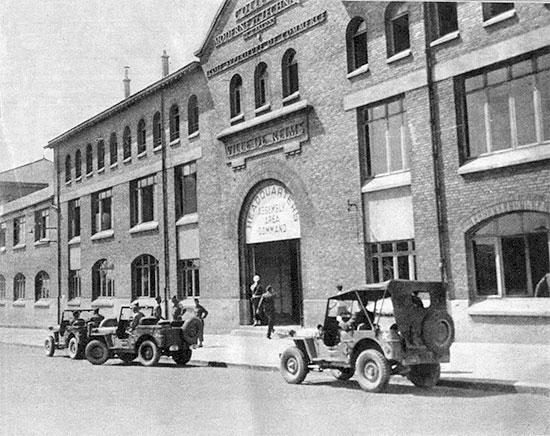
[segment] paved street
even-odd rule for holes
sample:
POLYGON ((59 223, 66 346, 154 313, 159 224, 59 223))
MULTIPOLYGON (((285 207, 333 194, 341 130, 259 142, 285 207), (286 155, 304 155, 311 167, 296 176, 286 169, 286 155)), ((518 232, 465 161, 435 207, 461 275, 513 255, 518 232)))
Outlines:
POLYGON ((2 406, 0 417, 0 435, 95 435, 100 434, 123 435, 137 434, 248 435, 330 435, 373 434, 456 434, 503 435, 550 434, 550 398, 541 395, 509 394, 438 387, 432 391, 419 390, 404 382, 393 382, 386 394, 368 394, 360 390, 354 381, 336 383, 329 374, 310 374, 302 386, 287 385, 277 372, 193 366, 178 368, 168 359, 162 358, 160 367, 146 368, 137 365, 124 365, 118 360, 110 360, 105 366, 92 366, 86 361, 71 361, 62 352, 51 358, 45 357, 40 349, 0 344, 0 399, 2 406))

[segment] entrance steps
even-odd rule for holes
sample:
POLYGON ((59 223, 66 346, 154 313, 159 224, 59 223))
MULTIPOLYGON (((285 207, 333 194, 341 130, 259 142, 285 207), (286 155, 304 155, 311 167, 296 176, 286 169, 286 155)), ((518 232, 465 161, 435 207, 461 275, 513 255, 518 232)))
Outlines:
MULTIPOLYGON (((257 326, 248 325, 244 326, 241 326, 238 328, 231 331, 231 335, 236 336, 245 336, 252 337, 265 338, 267 334, 267 326, 257 326)), ((278 326, 277 324, 274 328, 273 338, 281 338, 290 336, 289 332, 293 330, 295 332, 302 328, 298 325, 286 325, 278 326)))

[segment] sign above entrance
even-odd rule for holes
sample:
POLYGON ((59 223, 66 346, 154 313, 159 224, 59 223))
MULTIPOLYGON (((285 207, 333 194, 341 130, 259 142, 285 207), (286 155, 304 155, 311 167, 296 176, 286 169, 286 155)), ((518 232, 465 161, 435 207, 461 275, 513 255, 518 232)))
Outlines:
POLYGON ((300 238, 300 224, 299 213, 292 196, 286 188, 280 185, 274 184, 263 188, 255 195, 249 208, 246 220, 246 243, 251 244, 284 240, 300 238))

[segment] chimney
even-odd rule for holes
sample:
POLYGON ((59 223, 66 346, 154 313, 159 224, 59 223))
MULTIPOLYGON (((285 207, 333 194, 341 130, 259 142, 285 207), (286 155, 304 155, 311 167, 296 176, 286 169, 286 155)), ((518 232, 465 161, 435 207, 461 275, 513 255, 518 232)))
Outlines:
POLYGON ((127 65, 125 68, 124 66, 125 72, 125 76, 123 81, 124 83, 124 97, 127 98, 130 96, 130 79, 128 76, 129 71, 129 67, 127 65))
POLYGON ((169 75, 169 57, 166 52, 164 49, 163 54, 161 57, 162 59, 162 77, 165 77, 169 75))

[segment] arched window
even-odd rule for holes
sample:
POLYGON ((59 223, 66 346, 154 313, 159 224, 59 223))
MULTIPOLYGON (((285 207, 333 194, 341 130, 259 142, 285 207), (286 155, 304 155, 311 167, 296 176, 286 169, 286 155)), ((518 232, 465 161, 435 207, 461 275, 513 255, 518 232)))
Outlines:
POLYGON ((126 126, 123 133, 123 159, 126 160, 131 158, 131 134, 130 127, 126 126))
POLYGON ((355 17, 350 22, 347 29, 346 34, 347 57, 348 65, 348 72, 351 72, 368 63, 367 46, 367 29, 365 20, 360 17, 355 17))
POLYGON ((24 300, 25 298, 25 277, 23 274, 19 273, 14 277, 14 301, 20 300, 24 300))
POLYGON ((144 119, 142 119, 138 122, 137 133, 137 151, 138 155, 139 155, 146 152, 146 128, 144 119))
POLYGON ((232 78, 230 82, 230 117, 233 118, 242 113, 241 101, 242 97, 242 79, 240 75, 236 74, 232 78))
POLYGON ((283 98, 287 97, 299 91, 298 69, 298 65, 296 57, 296 52, 292 49, 288 49, 283 56, 282 60, 283 98))
POLYGON ((116 133, 113 132, 110 137, 110 165, 115 165, 118 161, 118 146, 116 133))
POLYGON ((156 112, 154 115, 153 120, 153 148, 157 148, 161 147, 162 143, 162 132, 161 117, 160 112, 156 112))
POLYGON ((0 275, 0 299, 5 299, 6 297, 6 284, 5 277, 2 275, 0 275))
POLYGON ((93 152, 92 145, 88 144, 86 148, 86 175, 92 174, 93 170, 93 152))
POLYGON ((67 155, 65 159, 65 181, 68 182, 71 180, 71 156, 69 155, 67 155))
POLYGON ((179 111, 179 107, 175 104, 171 106, 169 114, 170 141, 174 141, 180 138, 180 126, 179 111))
POLYGON ((92 268, 92 300, 102 297, 106 298, 115 297, 115 283, 113 275, 114 269, 114 265, 110 264, 106 259, 101 259, 94 264, 92 268))
POLYGON ((199 130, 199 117, 198 100, 196 95, 192 95, 189 99, 188 104, 188 134, 191 135, 199 130))
POLYGON ((78 179, 82 176, 82 162, 81 151, 79 150, 77 150, 75 154, 75 178, 78 179))
POLYGON ((268 77, 267 67, 267 63, 262 62, 256 66, 254 75, 255 97, 255 107, 259 108, 267 104, 267 99, 268 77))
POLYGON ((35 278, 35 300, 37 301, 41 299, 45 299, 50 298, 50 279, 49 274, 44 271, 40 271, 35 278))
POLYGON ((476 293, 482 297, 490 296, 509 297, 532 297, 538 282, 550 269, 549 244, 550 214, 534 212, 519 212, 499 216, 488 221, 469 236, 472 251, 476 293))
POLYGON ((154 257, 150 255, 141 255, 133 261, 131 266, 132 274, 132 299, 143 297, 155 298, 158 294, 159 279, 158 274, 158 260, 154 257))
POLYGON ((97 163, 98 171, 104 168, 105 164, 105 145, 103 140, 99 140, 97 144, 97 163))
POLYGON ((387 56, 389 57, 393 56, 410 48, 409 21, 409 16, 408 5, 405 3, 391 3, 387 8, 385 14, 386 37, 387 49, 387 56))

